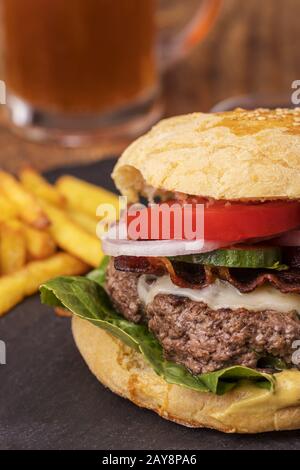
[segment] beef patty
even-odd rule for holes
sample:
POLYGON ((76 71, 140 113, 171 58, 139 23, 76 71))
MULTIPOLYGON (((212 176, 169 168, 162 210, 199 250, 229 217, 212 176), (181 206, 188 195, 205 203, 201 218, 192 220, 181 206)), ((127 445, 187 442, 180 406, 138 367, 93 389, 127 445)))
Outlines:
POLYGON ((300 319, 296 313, 283 313, 271 310, 257 311, 251 311, 241 308, 236 310, 226 309, 213 310, 203 303, 194 301, 184 297, 166 294, 159 294, 155 296, 152 302, 144 306, 139 299, 137 291, 138 274, 116 271, 111 261, 107 273, 107 289, 116 308, 125 318, 136 323, 147 322, 149 328, 155 335, 161 344, 166 358, 178 363, 182 364, 195 374, 203 373, 217 370, 230 365, 241 365, 255 368, 260 357, 270 356, 283 359, 286 363, 291 363, 291 356, 293 352, 292 342, 300 338, 300 319))

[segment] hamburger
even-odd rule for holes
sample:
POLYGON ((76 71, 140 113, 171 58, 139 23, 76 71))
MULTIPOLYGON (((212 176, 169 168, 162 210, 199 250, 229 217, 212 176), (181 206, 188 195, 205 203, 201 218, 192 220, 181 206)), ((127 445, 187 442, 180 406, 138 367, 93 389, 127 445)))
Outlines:
POLYGON ((226 432, 251 433, 300 428, 300 420, 300 209, 300 109, 239 110, 213 114, 196 113, 164 120, 128 147, 115 166, 112 176, 117 187, 129 202, 125 221, 127 238, 112 239, 110 230, 103 238, 103 250, 106 255, 101 266, 86 277, 63 277, 49 281, 41 287, 43 303, 64 306, 73 313, 72 330, 78 348, 93 374, 108 388, 138 405, 152 410, 165 418, 187 426, 211 428, 226 432), (180 226, 194 221, 198 205, 203 209, 203 231, 192 239, 176 238, 172 218, 168 237, 163 236, 163 217, 159 218, 155 236, 128 237, 129 222, 137 222, 137 214, 148 222, 153 204, 183 210, 188 205, 190 209, 180 226), (142 198, 149 203, 132 213, 129 208, 142 198))

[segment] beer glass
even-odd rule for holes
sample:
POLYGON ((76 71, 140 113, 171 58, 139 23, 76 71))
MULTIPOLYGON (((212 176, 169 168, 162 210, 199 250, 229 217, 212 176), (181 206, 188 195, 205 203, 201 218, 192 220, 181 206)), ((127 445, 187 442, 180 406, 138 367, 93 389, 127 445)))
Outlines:
POLYGON ((158 34, 157 20, 162 9, 169 15, 177 1, 133 0, 2 0, 2 14, 4 42, 4 69, 10 125, 14 130, 31 139, 44 141, 51 140, 67 146, 80 146, 96 140, 116 139, 126 137, 133 137, 143 132, 160 117, 162 110, 160 95, 161 76, 164 70, 185 54, 206 35, 220 7, 220 0, 199 0, 192 20, 173 36, 164 33, 158 34))

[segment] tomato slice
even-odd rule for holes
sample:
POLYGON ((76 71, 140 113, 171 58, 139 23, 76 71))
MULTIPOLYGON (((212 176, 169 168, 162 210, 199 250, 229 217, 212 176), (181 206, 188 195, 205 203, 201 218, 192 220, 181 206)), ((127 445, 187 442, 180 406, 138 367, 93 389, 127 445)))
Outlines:
MULTIPOLYGON (((261 203, 231 203, 219 201, 212 203, 205 204, 204 215, 204 240, 216 240, 232 242, 238 242, 243 240, 268 237, 274 236, 296 228, 300 226, 300 203, 296 201, 272 201, 261 203)), ((146 236, 137 237, 129 237, 136 239, 140 238, 147 239, 178 239, 174 234, 174 219, 170 217, 170 229, 168 238, 164 236, 161 226, 153 238, 153 233, 150 229, 151 225, 151 208, 146 208, 135 214, 127 213, 127 226, 130 234, 130 224, 136 220, 140 213, 147 211, 143 220, 147 220, 149 229, 146 236)), ((196 204, 192 202, 190 214, 193 225, 196 215, 196 204)), ((168 201, 168 206, 177 203, 179 201, 168 201)), ((194 239, 201 238, 196 234, 194 239)), ((161 218, 159 224, 162 225, 161 218)), ((185 239, 185 235, 180 238, 185 239)))
POLYGON ((231 240, 240 241, 246 239, 269 237, 295 228, 300 225, 300 203, 296 201, 290 202, 278 201, 270 202, 256 204, 233 204, 215 207, 213 205, 205 209, 204 222, 204 229, 205 237, 209 240, 216 236, 221 237, 221 240, 231 240))

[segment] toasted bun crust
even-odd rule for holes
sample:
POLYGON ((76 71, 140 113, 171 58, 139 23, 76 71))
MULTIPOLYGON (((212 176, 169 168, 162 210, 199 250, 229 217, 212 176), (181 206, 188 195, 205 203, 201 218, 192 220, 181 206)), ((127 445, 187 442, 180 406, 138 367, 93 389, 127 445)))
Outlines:
POLYGON ((162 417, 190 427, 207 427, 230 433, 253 433, 277 430, 286 430, 300 428, 300 371, 285 371, 277 374, 276 392, 272 393, 268 391, 246 383, 240 385, 232 391, 220 396, 209 393, 196 392, 180 386, 168 384, 149 367, 141 355, 125 345, 106 332, 88 322, 77 317, 73 317, 72 324, 73 335, 78 348, 90 369, 100 382, 122 397, 127 398, 139 406, 150 409, 158 413, 162 417))
POLYGON ((170 118, 160 122, 149 132, 131 144, 125 151, 116 165, 112 176, 120 192, 134 202, 147 186, 155 188, 218 199, 237 200, 291 199, 300 198, 300 108, 292 110, 287 108, 274 110, 260 109, 253 111, 238 110, 214 114, 197 113, 170 118))

